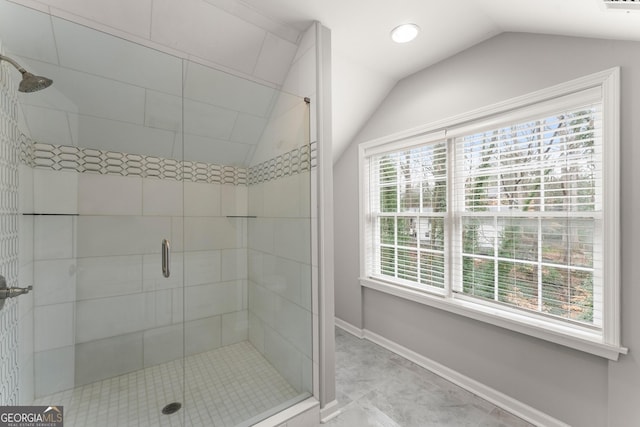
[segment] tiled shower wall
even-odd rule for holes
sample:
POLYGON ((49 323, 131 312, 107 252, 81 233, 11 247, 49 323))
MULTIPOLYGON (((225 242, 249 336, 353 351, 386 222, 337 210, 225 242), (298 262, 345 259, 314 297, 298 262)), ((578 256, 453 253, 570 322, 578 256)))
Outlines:
POLYGON ((286 91, 308 97, 311 101, 308 106, 282 105, 270 119, 269 127, 254 157, 257 161, 269 160, 249 169, 249 214, 257 217, 248 221, 249 281, 249 340, 278 371, 300 392, 317 393, 318 383, 313 381, 313 373, 318 371, 318 337, 317 284, 318 272, 317 253, 314 249, 317 228, 315 191, 317 172, 316 164, 315 77, 316 52, 315 29, 314 24, 304 35, 283 86, 286 91), (301 162, 302 167, 295 169, 290 168, 291 156, 287 150, 308 141, 309 145, 298 148, 303 158, 308 146, 308 162, 301 162), (265 164, 270 164, 271 176, 266 177, 258 173, 265 164), (294 130, 287 127, 287 122, 303 125, 294 130), (287 135, 283 142, 277 135, 287 135), (272 134, 272 140, 267 139, 272 134))
POLYGON ((312 392, 312 286, 310 205, 309 200, 310 174, 308 170, 297 174, 249 186, 249 213, 257 218, 249 220, 249 340, 281 374, 299 391, 312 392))
POLYGON ((310 204, 309 183, 313 152, 307 144, 254 167, 249 171, 200 163, 194 175, 192 163, 125 154, 26 142, 21 148, 32 170, 33 203, 31 214, 23 216, 34 221, 35 353, 35 393, 36 397, 180 358, 185 351, 187 356, 249 339, 298 391, 312 391, 311 321, 310 204), (160 275, 160 241, 165 237, 172 241, 171 279, 160 275), (258 317, 248 315, 250 300, 258 317), (279 314, 270 317, 260 306, 279 314), (242 185, 248 175, 251 186, 242 185), (240 185, 220 183, 238 181, 240 185))
MULTIPOLYGON (((34 365, 35 361, 34 352, 34 302, 35 292, 18 297, 20 312, 20 405, 31 404, 35 391, 34 365)), ((34 285, 34 253, 33 249, 34 221, 32 216, 26 215, 19 215, 19 247, 20 275, 19 286, 34 285)), ((21 214, 33 212, 33 169, 20 162, 19 169, 19 210, 21 214)))
MULTIPOLYGON (((246 214, 247 186, 206 182, 183 182, 172 178, 143 177, 139 167, 131 169, 125 164, 119 172, 83 173, 67 170, 53 170, 63 165, 68 169, 85 167, 88 160, 84 153, 77 153, 63 161, 57 153, 54 163, 34 168, 35 276, 35 393, 40 396, 179 358, 183 352, 183 325, 185 354, 194 354, 248 339, 247 315, 246 220, 226 217, 246 214), (160 247, 163 237, 172 243, 171 276, 168 280, 161 275, 160 247), (131 171, 134 176, 118 176, 131 171)), ((46 151, 58 153, 79 150, 74 147, 57 147, 40 144, 37 150, 40 164, 46 151)), ((173 166, 161 173, 166 175, 176 171, 173 166)), ((181 163, 177 170, 185 171, 181 163)))
MULTIPOLYGON (((194 274, 182 297, 183 304, 193 303, 196 308, 187 320, 187 352, 194 352, 248 337, 249 273, 246 262, 232 262, 243 256, 266 254, 259 250, 247 250, 247 229, 278 226, 279 241, 302 245, 289 235, 294 230, 307 232, 299 227, 309 219, 293 216, 293 211, 275 213, 270 201, 280 200, 284 193, 314 177, 311 167, 296 176, 278 175, 275 182, 255 181, 249 186, 218 183, 186 182, 181 197, 219 189, 219 215, 196 214, 212 207, 195 207, 191 216, 185 203, 184 220, 176 213, 176 206, 167 201, 167 194, 178 192, 171 173, 159 179, 143 176, 92 175, 96 161, 89 152, 85 169, 55 170, 44 164, 20 167, 20 199, 23 213, 47 213, 56 215, 27 215, 20 217, 21 284, 33 283, 40 292, 34 317, 33 294, 21 297, 19 316, 21 349, 20 395, 23 403, 29 403, 34 394, 34 328, 37 335, 35 362, 38 378, 35 382, 37 395, 159 362, 182 350, 182 342, 178 339, 181 291, 173 284, 159 280, 159 242, 149 236, 157 231, 168 231, 174 242, 174 278, 182 273, 184 267, 210 261, 232 267, 207 280, 205 271, 194 274), (265 206, 263 198, 253 204, 254 212, 270 211, 276 216, 259 219, 252 227, 253 219, 227 218, 223 208, 239 215, 247 214, 247 192, 270 195, 265 206), (212 291, 225 288, 231 301, 242 300, 242 308, 230 313, 212 314, 211 309, 212 291), (124 280, 117 275, 122 267, 135 274, 136 280, 124 280), (100 328, 95 332, 86 327, 94 316, 100 328), (132 210, 119 202, 124 196, 134 203, 132 210), (114 255, 115 247, 126 247, 126 256, 114 255), (93 360, 95 366, 85 363, 83 370, 75 364, 81 360, 93 360), (224 236, 222 240, 214 240, 201 230, 224 236), (234 295, 228 289, 242 290, 242 296, 234 295), (83 206, 85 195, 94 195, 83 206), (124 313, 131 317, 121 318, 114 313, 124 313), (70 301, 71 292, 80 298, 70 301), (103 309, 96 309, 102 301, 106 304, 103 309), (81 235, 92 236, 84 241, 81 235)), ((258 278, 269 299, 290 313, 273 320, 253 322, 256 329, 252 340, 291 382, 306 390, 311 388, 310 351, 311 332, 289 328, 289 322, 312 318, 317 326, 317 312, 308 307, 313 297, 303 296, 303 292, 311 292, 310 270, 317 278, 317 264, 295 260, 305 252, 277 254, 274 264, 282 268, 278 276, 290 278, 299 270, 301 275, 300 297, 282 292, 282 285, 269 288, 258 278), (279 360, 275 350, 279 340, 293 350, 291 358, 279 360), (279 323, 286 327, 281 332, 276 329, 279 323), (285 360, 294 360, 292 370, 285 360)), ((312 121, 310 134, 314 136, 315 46, 310 30, 301 43, 284 86, 289 92, 311 97, 312 121)), ((271 145, 257 158, 267 163, 293 147, 271 145)), ((118 173, 120 159, 114 159, 102 153, 98 163, 118 173)), ((58 166, 73 160, 77 154, 62 152, 58 166)), ((268 261, 252 268, 253 274, 268 265, 268 261)), ((317 370, 317 345, 314 349, 314 369, 317 370)), ((221 171, 214 169, 204 173, 216 175, 221 171)), ((260 245, 261 236, 257 235, 253 244, 260 245)), ((151 160, 149 170, 154 170, 156 162, 151 160)), ((291 207, 288 199, 281 207, 291 207)))
MULTIPOLYGON (((8 287, 25 286, 31 283, 33 261, 30 252, 29 236, 33 234, 33 223, 19 215, 20 209, 28 206, 31 199, 28 183, 29 179, 28 168, 22 169, 19 165, 19 140, 17 88, 7 74, 16 71, 3 62, 0 66, 0 174, 1 178, 0 183, 0 272, 6 279, 8 287)), ((0 314, 0 406, 31 403, 33 392, 33 294, 27 294, 15 299, 7 300, 0 314)))

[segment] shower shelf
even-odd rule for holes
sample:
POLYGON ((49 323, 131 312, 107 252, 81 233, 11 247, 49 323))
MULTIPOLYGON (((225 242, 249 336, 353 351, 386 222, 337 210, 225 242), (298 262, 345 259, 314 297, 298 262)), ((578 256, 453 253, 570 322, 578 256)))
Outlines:
POLYGON ((22 215, 29 216, 79 216, 79 214, 75 213, 22 213, 22 215))
MULTIPOLYGON (((79 216, 79 214, 63 213, 22 213, 22 215, 27 216, 79 216)), ((257 216, 245 215, 228 215, 225 217, 230 218, 246 218, 253 219, 257 218, 257 216)))

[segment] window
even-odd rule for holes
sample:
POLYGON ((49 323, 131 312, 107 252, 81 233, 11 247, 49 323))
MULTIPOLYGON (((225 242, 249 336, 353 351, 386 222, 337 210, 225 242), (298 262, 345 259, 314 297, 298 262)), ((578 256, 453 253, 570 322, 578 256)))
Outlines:
POLYGON ((397 279, 410 287, 414 284, 437 288, 445 288, 445 239, 444 226, 447 209, 447 168, 446 143, 440 142, 435 144, 428 144, 413 148, 383 154, 371 157, 373 176, 372 206, 377 207, 371 210, 375 224, 372 230, 375 234, 374 254, 372 258, 372 275, 397 279))
POLYGON ((441 124, 361 145, 362 197, 362 285, 378 289, 613 359, 627 351, 619 343, 618 193, 617 68, 456 118, 441 124))

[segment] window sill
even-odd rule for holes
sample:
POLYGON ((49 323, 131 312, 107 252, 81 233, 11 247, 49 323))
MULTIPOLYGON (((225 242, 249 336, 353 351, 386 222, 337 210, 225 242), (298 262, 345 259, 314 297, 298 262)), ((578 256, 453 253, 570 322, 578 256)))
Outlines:
POLYGON ((627 354, 628 348, 602 343, 600 334, 587 331, 577 331, 573 328, 535 317, 515 314, 466 300, 433 294, 370 278, 360 278, 361 286, 419 303, 517 332, 611 360, 616 362, 620 354, 627 354))

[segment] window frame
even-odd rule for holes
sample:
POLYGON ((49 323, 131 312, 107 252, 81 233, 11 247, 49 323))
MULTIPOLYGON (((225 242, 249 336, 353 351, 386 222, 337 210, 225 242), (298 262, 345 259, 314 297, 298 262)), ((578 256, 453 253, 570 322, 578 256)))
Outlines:
MULTIPOLYGON (((620 67, 615 67, 463 114, 359 144, 360 234, 360 286, 383 292, 440 309, 612 360, 617 360, 620 354, 625 354, 629 351, 620 344, 620 237, 619 202, 620 176, 619 172, 620 118, 620 67), (476 129, 511 120, 527 111, 534 111, 542 105, 563 105, 569 95, 600 90, 602 100, 603 230, 603 324, 601 330, 551 318, 543 314, 525 311, 455 294, 452 281, 454 264, 451 242, 445 242, 445 290, 428 290, 368 275, 368 260, 372 246, 369 169, 368 158, 373 155, 395 151, 417 145, 445 141, 450 145, 455 138, 476 129)), ((446 235, 454 236, 454 208, 450 205, 446 216, 446 235)), ((454 171, 449 167, 447 181, 448 201, 453 201, 454 171)))

